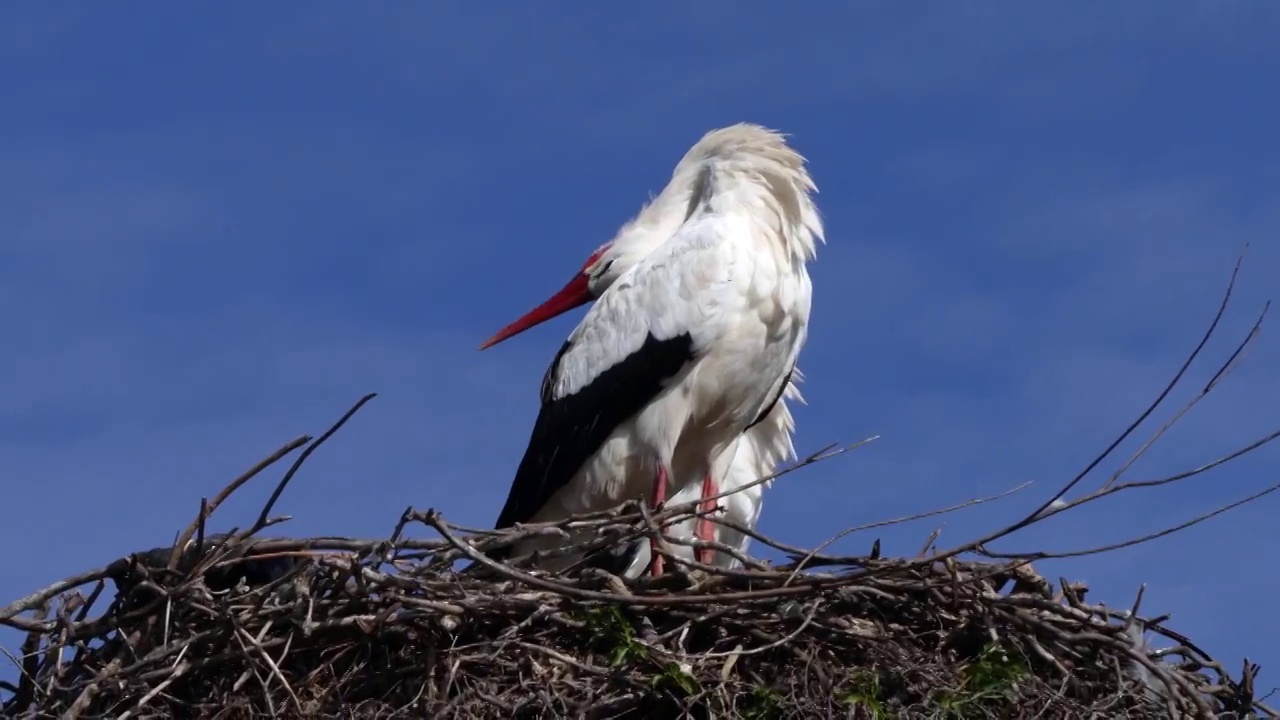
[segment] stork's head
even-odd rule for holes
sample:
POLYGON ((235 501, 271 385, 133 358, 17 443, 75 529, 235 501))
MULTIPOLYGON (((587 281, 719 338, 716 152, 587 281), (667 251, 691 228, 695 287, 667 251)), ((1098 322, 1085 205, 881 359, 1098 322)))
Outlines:
POLYGON ((615 268, 617 258, 621 253, 615 250, 616 243, 611 241, 596 249, 566 285, 538 306, 504 328, 479 347, 482 350, 578 307, 593 301, 619 277, 625 268, 621 267, 615 268))
POLYGON ((545 301, 500 331, 479 348, 483 350, 571 310, 596 300, 625 273, 670 236, 683 220, 683 215, 673 215, 664 211, 664 207, 672 204, 660 196, 642 209, 640 213, 620 229, 615 238, 597 248, 587 259, 567 284, 545 301))

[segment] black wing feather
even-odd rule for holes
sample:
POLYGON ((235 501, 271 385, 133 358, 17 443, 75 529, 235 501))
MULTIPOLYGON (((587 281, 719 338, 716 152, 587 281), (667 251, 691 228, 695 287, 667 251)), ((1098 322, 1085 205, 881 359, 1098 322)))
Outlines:
POLYGON ((552 397, 557 369, 562 358, 572 346, 572 340, 566 340, 553 359, 544 375, 540 388, 540 397, 542 405, 545 406, 553 401, 552 397))
POLYGON ((557 399, 550 396, 559 363, 571 345, 567 342, 560 350, 543 380, 541 409, 504 506, 495 525, 496 530, 529 520, 554 494, 574 477, 588 458, 598 450, 616 427, 641 411, 694 357, 692 336, 686 333, 661 341, 649 334, 640 348, 622 361, 603 371, 589 384, 573 394, 557 399))

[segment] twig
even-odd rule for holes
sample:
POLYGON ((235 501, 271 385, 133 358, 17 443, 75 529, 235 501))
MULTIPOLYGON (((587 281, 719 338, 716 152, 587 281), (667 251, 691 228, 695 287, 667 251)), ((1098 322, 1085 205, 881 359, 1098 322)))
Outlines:
POLYGON ((169 570, 176 569, 179 558, 204 518, 212 514, 223 501, 251 479, 296 449, 304 445, 311 440, 311 436, 301 436, 285 444, 224 487, 211 502, 203 505, 197 517, 183 532, 175 543, 168 565, 169 570))
POLYGON ((1199 524, 1224 513, 1255 501, 1280 489, 1280 482, 1241 499, 1218 507, 1184 522, 1163 529, 1121 542, 1079 550, 1058 552, 1000 553, 978 548, 974 551, 993 559, 1018 559, 1023 560, 1062 559, 1095 555, 1131 547, 1171 535, 1199 524))
POLYGON ((824 549, 840 539, 857 532, 880 527, 895 525, 945 514, 1007 497, 1020 491, 1031 485, 1029 480, 1009 490, 990 496, 971 499, 955 505, 888 520, 875 522, 849 528, 833 536, 816 547, 796 563, 790 577, 784 585, 789 584, 796 575, 824 549))
POLYGON ((281 494, 290 481, 313 452, 334 434, 362 407, 378 395, 370 392, 356 402, 349 410, 324 433, 304 450, 277 484, 271 495, 263 507, 253 527, 255 531, 264 528, 267 524, 270 513, 281 494))
POLYGON ((56 596, 67 591, 108 577, 107 568, 99 568, 67 578, 19 599, 0 609, 0 621, 4 621, 14 617, 19 614, 43 605, 56 596))

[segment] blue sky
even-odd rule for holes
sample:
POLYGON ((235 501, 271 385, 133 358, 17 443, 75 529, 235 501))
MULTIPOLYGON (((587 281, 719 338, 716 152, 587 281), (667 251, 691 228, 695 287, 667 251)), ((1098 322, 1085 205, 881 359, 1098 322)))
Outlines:
MULTIPOLYGON (((707 2, 620 6, 548 2, 502 9, 463 3, 279 3, 221 8, 156 3, 5 6, 0 21, 0 315, 7 351, 0 355, 0 539, 7 551, 0 604, 71 573, 170 541, 206 496, 288 438, 321 431, 365 391, 381 393, 296 479, 277 509, 296 516, 287 533, 383 536, 405 506, 437 507, 458 522, 486 526, 497 514, 537 410, 537 382, 580 311, 481 354, 476 345, 556 288, 662 184, 685 149, 710 128, 748 119, 785 130, 811 161, 829 234, 813 270, 815 297, 796 443, 802 453, 880 433, 871 446, 783 478, 767 496, 761 529, 794 544, 815 544, 847 526, 925 510, 1035 481, 1022 495, 946 518, 940 543, 955 543, 1019 517, 1081 468, 1160 391, 1213 314, 1239 249, 1252 243, 1223 333, 1157 423, 1202 383, 1274 291, 1280 267, 1280 106, 1274 91, 1280 6, 1266 3, 1077 2, 1058 13, 1014 3, 852 5, 707 2)), ((1280 591, 1279 496, 1169 538, 1106 556, 1045 565, 1041 570, 1090 582, 1094 598, 1128 606, 1140 582, 1149 583, 1145 605, 1236 668, 1242 654, 1264 664, 1263 687, 1280 684, 1280 620, 1263 605, 1280 591)), ((1159 492, 1126 494, 1050 522, 1005 549, 1078 548, 1148 532, 1280 481, 1280 449, 1267 448, 1220 471, 1159 492)), ((1136 480, 1203 463, 1280 425, 1280 347, 1266 330, 1247 363, 1132 470, 1136 480)), ((273 484, 266 478, 223 507, 219 526, 247 523, 273 484)), ((934 525, 925 522, 880 533, 888 552, 915 552, 934 525)), ((863 552, 873 537, 857 535, 836 547, 863 552)))

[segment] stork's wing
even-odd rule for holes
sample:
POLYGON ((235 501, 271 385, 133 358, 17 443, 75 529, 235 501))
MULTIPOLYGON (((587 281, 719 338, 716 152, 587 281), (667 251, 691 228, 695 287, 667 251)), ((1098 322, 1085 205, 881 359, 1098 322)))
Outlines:
POLYGON ((711 220, 687 222, 673 237, 622 276, 593 306, 560 350, 543 380, 541 409, 496 527, 501 528, 528 521, 559 489, 566 485, 619 425, 637 414, 714 342, 724 326, 724 316, 745 304, 742 292, 734 287, 735 261, 742 262, 720 238, 726 230, 711 220))

